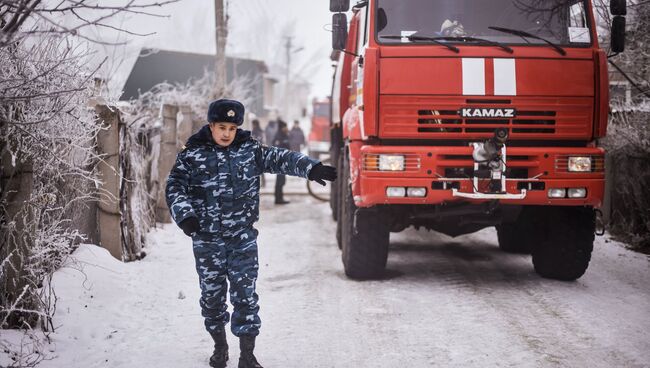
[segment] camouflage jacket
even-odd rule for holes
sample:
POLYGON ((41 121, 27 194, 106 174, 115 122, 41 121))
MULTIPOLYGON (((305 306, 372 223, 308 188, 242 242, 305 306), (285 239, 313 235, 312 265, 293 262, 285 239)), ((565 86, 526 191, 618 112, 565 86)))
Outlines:
POLYGON ((194 216, 198 218, 203 233, 227 232, 249 226, 258 220, 259 206, 260 174, 265 173, 285 174, 307 178, 312 167, 320 162, 299 153, 276 147, 266 147, 250 136, 251 132, 238 129, 233 143, 226 148, 215 145, 207 124, 201 130, 189 138, 185 148, 179 154, 167 180, 166 191, 166 200, 173 219, 177 224, 190 217, 194 216))

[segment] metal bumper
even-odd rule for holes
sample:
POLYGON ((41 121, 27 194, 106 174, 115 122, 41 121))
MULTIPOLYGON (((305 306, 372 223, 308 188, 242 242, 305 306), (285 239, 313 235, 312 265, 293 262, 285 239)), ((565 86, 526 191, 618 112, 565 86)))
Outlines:
POLYGON ((457 197, 473 199, 509 199, 518 200, 525 199, 528 192, 524 189, 519 193, 483 193, 471 193, 461 192, 453 187, 452 192, 452 196, 457 197))

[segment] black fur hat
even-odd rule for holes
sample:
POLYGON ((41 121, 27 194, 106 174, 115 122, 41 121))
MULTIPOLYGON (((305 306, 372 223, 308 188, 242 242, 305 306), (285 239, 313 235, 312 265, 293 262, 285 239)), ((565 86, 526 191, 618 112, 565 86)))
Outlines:
POLYGON ((227 122, 234 123, 240 126, 243 124, 245 108, 239 101, 224 99, 220 99, 210 103, 207 115, 207 121, 211 123, 218 122, 227 122))

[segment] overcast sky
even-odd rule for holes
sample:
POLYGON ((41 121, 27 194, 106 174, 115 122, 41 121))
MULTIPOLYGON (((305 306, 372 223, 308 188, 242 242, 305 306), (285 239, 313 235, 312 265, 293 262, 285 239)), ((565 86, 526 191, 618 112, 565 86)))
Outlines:
MULTIPOLYGON (((331 44, 329 0, 228 0, 228 12, 230 16, 227 55, 258 59, 286 65, 285 47, 286 35, 293 35, 293 41, 291 69, 293 74, 301 75, 312 84, 312 97, 323 97, 329 95, 332 73, 330 58, 331 44)), ((130 15, 121 20, 123 27, 133 32, 146 33, 156 32, 155 35, 143 37, 121 36, 129 39, 129 46, 120 50, 117 54, 112 56, 114 60, 125 58, 122 64, 112 66, 117 71, 128 74, 140 48, 145 47, 200 53, 215 53, 216 47, 215 43, 214 0, 181 0, 177 3, 168 5, 155 12, 170 16, 163 18, 130 15)))

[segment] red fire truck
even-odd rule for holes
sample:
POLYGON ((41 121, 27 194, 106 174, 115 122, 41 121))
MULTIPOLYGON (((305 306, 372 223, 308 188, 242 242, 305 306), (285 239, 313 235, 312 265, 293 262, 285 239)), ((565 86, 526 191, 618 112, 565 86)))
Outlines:
POLYGON ((330 152, 330 99, 321 100, 315 99, 312 102, 312 108, 311 129, 308 137, 307 144, 309 156, 317 158, 322 154, 330 152))
MULTIPOLYGON (((349 0, 330 0, 330 10, 333 14, 333 48, 340 51, 333 86, 332 156, 342 175, 331 196, 346 276, 357 279, 380 278, 386 266, 390 232, 398 232, 410 226, 421 227, 456 236, 495 225, 501 250, 508 252, 531 253, 535 271, 543 277, 570 281, 581 277, 588 267, 593 247, 597 208, 602 205, 604 190, 604 151, 597 143, 606 133, 608 114, 607 56, 598 43, 591 0, 363 0, 354 5, 348 29, 349 0)), ((624 51, 625 0, 612 0, 611 53, 624 51)))

